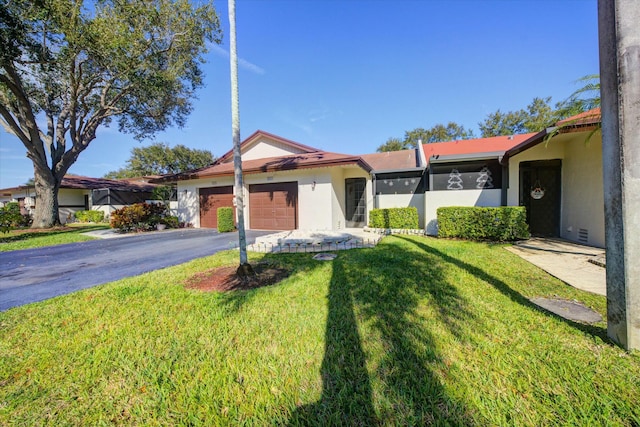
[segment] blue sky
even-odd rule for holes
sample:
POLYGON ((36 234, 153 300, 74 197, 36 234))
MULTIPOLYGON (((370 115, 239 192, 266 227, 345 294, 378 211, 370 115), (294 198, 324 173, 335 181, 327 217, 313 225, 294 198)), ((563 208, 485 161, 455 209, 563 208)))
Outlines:
MULTIPOLYGON (((454 121, 479 133, 477 124, 497 109, 505 111, 523 108, 535 97, 553 96, 553 102, 562 100, 580 86, 575 81, 586 74, 598 74, 597 6, 595 0, 482 1, 478 0, 237 0, 236 11, 238 36, 241 134, 243 139, 258 129, 325 150, 349 154, 372 153, 391 136, 402 137, 406 130, 454 121)), ((169 129, 141 143, 114 127, 100 129, 96 138, 71 169, 71 173, 96 177, 124 166, 132 148, 162 142, 209 150, 217 157, 231 149, 231 133, 227 1, 215 2, 224 33, 223 45, 211 47, 205 66, 206 87, 202 89, 186 127, 169 129)), ((33 176, 33 169, 22 143, 0 129, 0 189, 20 185, 33 176)))

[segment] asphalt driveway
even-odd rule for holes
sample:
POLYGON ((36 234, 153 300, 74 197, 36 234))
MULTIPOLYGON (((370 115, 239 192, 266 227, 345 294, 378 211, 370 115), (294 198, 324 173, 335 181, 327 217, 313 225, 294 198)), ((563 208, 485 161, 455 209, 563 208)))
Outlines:
MULTIPOLYGON (((219 251, 237 247, 238 241, 238 232, 221 234, 212 229, 182 229, 117 238, 0 253, 0 311, 26 304, 39 301, 154 270, 182 263, 197 258, 211 255, 219 251)), ((247 230, 247 244, 253 243, 255 238, 273 232, 247 230)))

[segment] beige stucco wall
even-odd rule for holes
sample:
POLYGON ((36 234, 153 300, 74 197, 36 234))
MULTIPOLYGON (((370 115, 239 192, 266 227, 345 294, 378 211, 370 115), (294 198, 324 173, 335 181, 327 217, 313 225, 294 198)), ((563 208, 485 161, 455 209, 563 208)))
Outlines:
POLYGON ((600 133, 586 142, 584 138, 573 138, 565 144, 565 156, 562 167, 563 192, 562 197, 561 232, 561 237, 577 242, 579 229, 587 230, 588 236, 587 244, 600 247, 605 247, 604 226, 604 205, 602 159, 602 139, 600 133))
POLYGON ((430 235, 437 235, 438 231, 437 224, 437 209, 441 207, 462 206, 496 207, 501 205, 501 189, 472 189, 469 190, 429 191, 425 193, 425 214, 426 232, 430 235))
POLYGON ((514 206, 519 205, 519 173, 520 163, 526 161, 562 159, 562 175, 560 230, 560 237, 568 240, 579 242, 578 233, 580 229, 588 231, 588 242, 581 242, 593 246, 604 247, 604 206, 602 164, 602 140, 600 132, 596 133, 587 141, 590 132, 579 132, 559 135, 546 144, 542 143, 513 157, 509 161, 509 177, 508 204, 514 206))
MULTIPOLYGON (((298 228, 303 229, 326 230, 345 228, 344 197, 345 178, 367 177, 367 215, 373 204, 371 196, 371 184, 368 173, 358 167, 353 167, 342 167, 319 168, 244 175, 245 228, 250 229, 250 203, 248 190, 250 185, 267 183, 290 182, 296 181, 298 185, 298 228)), ((191 223, 196 227, 200 227, 198 188, 234 185, 233 176, 224 178, 178 181, 178 205, 177 212, 180 221, 191 223)))
POLYGON ((303 151, 289 145, 283 144, 281 142, 275 141, 265 137, 262 137, 257 140, 252 142, 249 146, 244 148, 242 155, 242 160, 247 160, 283 156, 302 153, 303 151))

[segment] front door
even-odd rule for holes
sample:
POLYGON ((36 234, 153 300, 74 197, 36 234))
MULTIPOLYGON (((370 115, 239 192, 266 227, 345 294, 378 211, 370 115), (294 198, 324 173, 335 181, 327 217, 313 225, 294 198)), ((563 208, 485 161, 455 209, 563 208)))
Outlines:
POLYGON ((361 228, 365 226, 366 199, 365 195, 366 183, 366 178, 351 178, 345 180, 346 208, 346 222, 345 226, 349 228, 361 228))
POLYGON ((521 162, 520 167, 520 205, 526 207, 527 221, 529 225, 531 234, 535 236, 556 237, 560 236, 561 177, 561 160, 551 160, 547 161, 539 161, 521 162))

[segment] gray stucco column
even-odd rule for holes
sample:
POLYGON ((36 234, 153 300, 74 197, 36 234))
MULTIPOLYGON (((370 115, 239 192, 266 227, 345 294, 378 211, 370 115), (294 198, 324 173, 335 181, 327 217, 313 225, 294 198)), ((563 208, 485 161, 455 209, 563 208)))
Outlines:
POLYGON ((602 117, 605 224, 607 293, 608 336, 627 349, 640 349, 640 0, 598 0, 598 7, 602 117))

